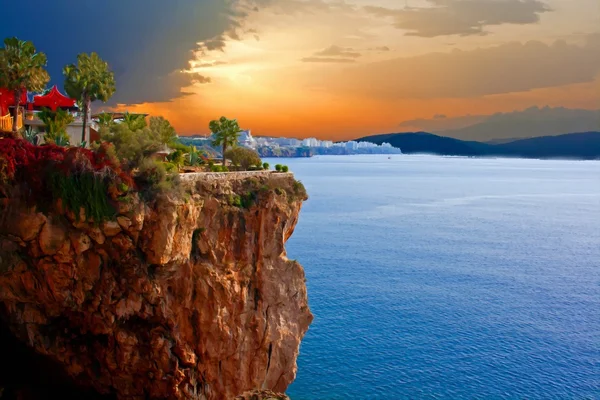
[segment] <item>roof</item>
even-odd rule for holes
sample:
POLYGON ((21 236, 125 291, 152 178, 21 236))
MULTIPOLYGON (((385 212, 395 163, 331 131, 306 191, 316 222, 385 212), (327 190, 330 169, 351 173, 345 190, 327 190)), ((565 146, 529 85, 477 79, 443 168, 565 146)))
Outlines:
MULTIPOLYGON (((6 88, 0 88, 0 116, 4 116, 8 111, 8 107, 14 105, 14 92, 6 88)), ((26 91, 23 91, 20 103, 23 105, 28 103, 27 95, 26 91)))
POLYGON ((68 97, 62 94, 58 89, 55 84, 51 89, 46 95, 42 95, 34 96, 34 106, 41 107, 47 107, 54 111, 60 107, 67 108, 75 106, 76 100, 68 97))

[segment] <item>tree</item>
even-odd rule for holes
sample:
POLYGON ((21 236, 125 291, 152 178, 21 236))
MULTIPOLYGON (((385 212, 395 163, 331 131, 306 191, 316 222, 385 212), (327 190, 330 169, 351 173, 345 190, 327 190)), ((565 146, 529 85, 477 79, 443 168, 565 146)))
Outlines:
POLYGON ((44 139, 47 143, 51 143, 62 146, 68 146, 70 138, 66 131, 68 125, 74 121, 73 116, 66 111, 59 108, 56 112, 44 107, 38 116, 45 126, 45 132, 44 139))
POLYGON ((117 157, 124 162, 129 168, 133 169, 139 166, 143 160, 151 156, 155 153, 163 148, 160 138, 148 128, 135 132, 129 129, 127 124, 122 123, 113 125, 109 128, 103 126, 100 130, 101 141, 113 143, 117 157))
POLYGON ((248 170, 252 166, 261 166, 262 162, 261 158, 257 152, 251 149, 243 147, 236 147, 231 149, 226 152, 226 158, 230 160, 234 166, 240 166, 244 170, 248 170))
POLYGON ((237 144, 240 128, 236 119, 230 120, 223 116, 218 120, 212 120, 209 124, 209 128, 213 134, 214 138, 213 143, 214 146, 222 146, 223 161, 223 165, 226 166, 226 153, 228 147, 235 147, 237 144))
POLYGON ((114 74, 110 70, 107 62, 101 59, 96 52, 90 54, 82 53, 77 56, 77 64, 71 64, 64 67, 63 72, 65 76, 65 82, 64 86, 67 93, 70 97, 80 100, 84 110, 82 133, 82 143, 86 140, 85 136, 86 132, 88 116, 90 112, 91 103, 97 100, 105 102, 111 98, 115 91, 115 85, 114 74))
POLYGON ((177 139, 177 134, 174 128, 167 119, 161 116, 157 117, 151 117, 149 125, 150 130, 157 134, 163 144, 168 145, 174 143, 175 139, 177 139))
POLYGON ((0 49, 0 87, 4 87, 12 91, 14 95, 14 102, 15 110, 12 129, 13 134, 17 135, 17 128, 18 112, 22 95, 28 91, 42 91, 49 80, 49 76, 45 68, 47 62, 47 58, 45 54, 41 52, 36 52, 36 49, 32 42, 19 40, 17 37, 4 39, 4 47, 0 49))
POLYGON ((98 125, 101 127, 106 127, 110 128, 114 123, 112 115, 108 113, 104 112, 103 112, 98 115, 98 125))
POLYGON ((125 111, 123 118, 123 123, 127 125, 131 131, 135 132, 136 131, 143 129, 147 127, 147 123, 145 117, 145 115, 141 114, 133 114, 125 111))

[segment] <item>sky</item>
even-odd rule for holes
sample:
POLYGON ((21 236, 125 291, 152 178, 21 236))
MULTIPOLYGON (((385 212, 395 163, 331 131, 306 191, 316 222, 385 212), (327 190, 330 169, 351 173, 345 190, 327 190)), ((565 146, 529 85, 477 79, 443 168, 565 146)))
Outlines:
POLYGON ((77 53, 95 51, 109 63, 116 76, 117 92, 108 104, 94 104, 96 110, 126 110, 168 117, 180 134, 207 134, 209 121, 224 116, 237 119, 243 129, 251 129, 254 135, 288 136, 340 140, 374 134, 419 129, 412 121, 435 120, 437 125, 458 119, 544 106, 600 110, 600 0, 169 0, 83 0, 33 0, 3 4, 3 15, 20 15, 24 18, 5 18, 0 26, 0 37, 14 36, 33 41, 39 51, 46 52, 52 83, 62 86, 62 66, 75 61, 77 53))

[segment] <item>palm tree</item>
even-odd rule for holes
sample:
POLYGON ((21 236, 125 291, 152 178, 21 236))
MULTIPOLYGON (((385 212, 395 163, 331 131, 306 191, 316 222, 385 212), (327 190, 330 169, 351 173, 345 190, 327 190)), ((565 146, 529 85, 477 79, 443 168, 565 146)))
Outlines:
POLYGON ((98 115, 98 122, 99 126, 103 127, 107 127, 110 128, 113 124, 113 118, 111 114, 104 112, 103 112, 98 115))
POLYGON ((66 91, 69 96, 80 100, 83 106, 84 114, 83 118, 82 139, 83 143, 86 139, 86 132, 88 116, 90 112, 91 103, 96 100, 100 100, 104 102, 108 101, 115 91, 115 85, 114 74, 110 70, 107 62, 101 59, 96 52, 90 54, 82 53, 77 56, 77 64, 71 64, 64 67, 63 72, 65 76, 65 82, 64 86, 66 91))
POLYGON ((212 145, 217 146, 222 146, 223 164, 225 167, 226 163, 225 155, 228 147, 236 147, 238 140, 238 135, 241 130, 236 119, 230 120, 223 116, 218 120, 212 120, 209 124, 209 128, 213 134, 214 137, 212 145))
POLYGON ((32 42, 20 40, 15 37, 4 39, 4 47, 0 49, 0 87, 5 87, 14 92, 14 102, 15 110, 12 129, 13 134, 17 135, 17 122, 20 103, 22 95, 28 91, 42 91, 49 80, 49 76, 45 68, 47 62, 47 58, 45 54, 41 52, 36 52, 36 49, 32 42))
POLYGON ((142 129, 146 127, 147 125, 144 114, 132 114, 126 111, 123 116, 123 123, 125 123, 132 132, 135 132, 142 129))

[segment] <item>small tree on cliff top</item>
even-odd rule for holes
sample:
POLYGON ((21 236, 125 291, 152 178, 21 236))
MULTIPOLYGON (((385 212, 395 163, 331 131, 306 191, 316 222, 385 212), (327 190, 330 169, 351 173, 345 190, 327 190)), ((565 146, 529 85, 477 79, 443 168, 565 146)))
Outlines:
POLYGON ((235 147, 237 144, 239 131, 241 131, 238 123, 236 119, 230 120, 223 116, 218 120, 212 120, 209 124, 209 128, 214 135, 213 146, 222 146, 223 165, 226 165, 226 153, 228 147, 235 147))
POLYGON ((254 150, 248 148, 242 147, 236 147, 231 149, 226 152, 226 159, 228 159, 236 166, 240 166, 244 170, 248 170, 252 166, 258 167, 262 165, 262 161, 258 153, 254 150))
POLYGON ((4 47, 0 48, 0 87, 5 87, 13 92, 15 111, 12 128, 13 134, 17 134, 17 125, 18 111, 23 93, 29 91, 42 91, 49 80, 49 76, 45 68, 48 59, 44 53, 38 52, 32 42, 20 40, 15 37, 4 39, 4 47))

